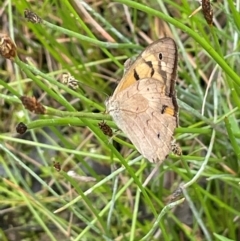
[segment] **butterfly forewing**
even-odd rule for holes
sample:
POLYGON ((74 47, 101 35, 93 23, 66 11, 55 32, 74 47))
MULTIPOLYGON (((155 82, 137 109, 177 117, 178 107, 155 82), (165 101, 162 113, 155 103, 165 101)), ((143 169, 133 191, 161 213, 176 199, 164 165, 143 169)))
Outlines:
POLYGON ((137 81, 144 78, 153 78, 157 79, 162 82, 166 84, 166 94, 171 96, 172 88, 172 82, 175 82, 177 70, 177 48, 175 43, 173 39, 169 38, 164 38, 156 41, 149 45, 137 58, 128 69, 121 80, 114 93, 114 95, 133 84, 137 81))

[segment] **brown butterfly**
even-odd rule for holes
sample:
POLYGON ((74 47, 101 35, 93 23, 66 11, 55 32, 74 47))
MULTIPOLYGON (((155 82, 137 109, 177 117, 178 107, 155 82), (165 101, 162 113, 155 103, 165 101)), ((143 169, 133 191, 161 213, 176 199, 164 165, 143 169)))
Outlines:
POLYGON ((126 71, 123 77, 115 90, 113 95, 106 101, 106 107, 108 112, 112 117, 117 125, 126 135, 131 141, 140 153, 151 162, 162 162, 168 155, 171 151, 174 131, 178 124, 178 107, 176 99, 175 85, 177 72, 177 61, 178 57, 176 44, 173 39, 167 37, 158 40, 149 45, 137 58, 133 63, 126 71))

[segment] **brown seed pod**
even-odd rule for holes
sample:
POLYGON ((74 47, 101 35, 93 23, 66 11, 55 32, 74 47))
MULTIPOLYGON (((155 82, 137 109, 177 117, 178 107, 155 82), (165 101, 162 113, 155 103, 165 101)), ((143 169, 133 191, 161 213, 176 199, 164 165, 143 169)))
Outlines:
POLYGON ((205 19, 209 25, 212 25, 213 21, 213 12, 210 1, 208 0, 202 0, 202 8, 203 14, 205 19))
POLYGON ((78 82, 70 73, 63 73, 61 77, 61 80, 60 80, 62 84, 66 85, 70 88, 75 90, 79 87, 78 82))
POLYGON ((27 126, 22 122, 21 122, 17 125, 16 129, 17 133, 22 134, 24 134, 27 130, 27 126))
POLYGON ((0 34, 0 54, 5 58, 13 60, 16 57, 17 53, 16 46, 9 36, 6 34, 0 34))
POLYGON ((57 172, 60 172, 61 170, 61 166, 59 162, 55 162, 54 160, 53 165, 53 166, 57 172))
POLYGON ((111 128, 108 124, 107 126, 107 123, 103 121, 99 123, 98 124, 99 127, 105 135, 111 137, 113 136, 113 133, 111 128))
POLYGON ((45 114, 45 110, 46 111, 44 106, 35 99, 37 98, 33 97, 21 96, 20 98, 22 102, 22 103, 26 109, 37 114, 45 114))
POLYGON ((29 22, 36 23, 42 23, 42 19, 35 13, 27 9, 24 11, 24 16, 29 22))

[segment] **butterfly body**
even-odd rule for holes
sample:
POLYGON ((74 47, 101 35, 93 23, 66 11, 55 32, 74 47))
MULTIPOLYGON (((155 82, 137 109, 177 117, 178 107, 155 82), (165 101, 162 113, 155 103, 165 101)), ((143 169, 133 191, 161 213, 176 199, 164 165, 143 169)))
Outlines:
POLYGON ((135 146, 140 153, 151 162, 162 162, 167 156, 171 150, 174 131, 178 124, 178 108, 175 95, 175 85, 177 58, 177 49, 174 41, 170 38, 165 38, 157 41, 147 47, 127 70, 114 93, 106 102, 107 110, 119 128, 122 130, 135 146))

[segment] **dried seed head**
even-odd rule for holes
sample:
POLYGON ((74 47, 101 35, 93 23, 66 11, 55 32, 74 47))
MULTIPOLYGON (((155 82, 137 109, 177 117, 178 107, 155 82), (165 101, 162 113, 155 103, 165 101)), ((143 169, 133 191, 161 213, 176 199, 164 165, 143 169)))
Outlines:
POLYGON ((16 46, 9 36, 6 34, 1 34, 0 32, 0 54, 5 58, 13 60, 16 57, 17 53, 16 46))
POLYGON ((20 97, 20 98, 22 102, 22 103, 26 109, 37 114, 45 114, 45 108, 42 104, 37 101, 35 97, 31 97, 24 96, 20 97))
POLYGON ((202 0, 202 8, 203 14, 205 19, 209 25, 212 25, 213 21, 213 12, 210 1, 208 0, 202 0))
POLYGON ((17 126, 16 129, 17 133, 22 134, 23 134, 27 131, 27 127, 24 123, 20 122, 17 126))
POLYGON ((174 154, 180 156, 182 155, 182 152, 181 148, 178 143, 177 143, 174 141, 176 140, 172 141, 171 145, 171 149, 173 153, 174 154))
POLYGON ((99 127, 105 135, 111 137, 113 136, 113 133, 111 128, 108 124, 107 126, 107 123, 103 121, 99 123, 98 124, 99 127))
POLYGON ((182 187, 178 187, 170 196, 168 196, 166 200, 168 204, 174 202, 183 198, 183 192, 182 187))
POLYGON ((57 172, 60 172, 61 170, 61 166, 59 162, 55 162, 54 160, 53 165, 53 166, 57 172))
POLYGON ((61 80, 60 80, 62 84, 66 85, 70 88, 75 90, 79 87, 78 85, 78 81, 69 73, 63 73, 61 77, 61 80))
POLYGON ((27 9, 24 11, 24 16, 29 22, 36 23, 42 23, 42 19, 35 13, 27 9))

